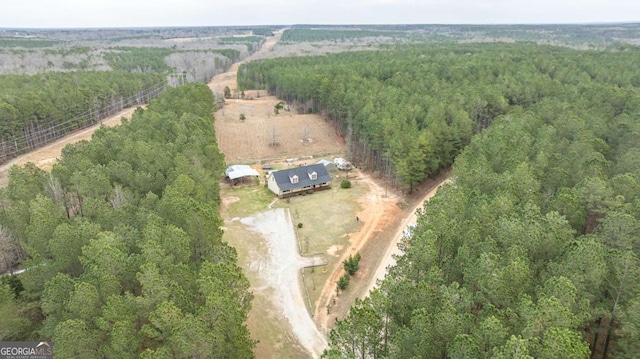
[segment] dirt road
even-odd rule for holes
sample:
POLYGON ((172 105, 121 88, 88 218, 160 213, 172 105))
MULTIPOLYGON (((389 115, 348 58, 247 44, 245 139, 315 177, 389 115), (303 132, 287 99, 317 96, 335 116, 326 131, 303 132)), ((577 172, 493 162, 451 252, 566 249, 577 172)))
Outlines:
MULTIPOLYGON (((343 254, 338 263, 341 263, 349 257, 361 251, 371 237, 377 232, 389 224, 386 218, 398 215, 400 212, 397 206, 398 196, 387 191, 373 180, 370 176, 355 169, 354 173, 358 181, 365 183, 369 186, 369 193, 362 199, 360 204, 363 209, 357 215, 358 221, 362 222, 362 226, 358 232, 349 234, 350 247, 343 254)), ((329 310, 335 301, 337 296, 335 290, 336 282, 344 273, 342 266, 337 266, 328 280, 324 285, 321 295, 316 303, 314 315, 315 321, 320 331, 327 334, 334 321, 341 313, 329 310)))
POLYGON ((427 192, 423 198, 412 210, 409 216, 402 221, 387 249, 382 260, 375 273, 368 287, 361 297, 362 298, 366 297, 373 289, 377 287, 379 281, 383 280, 387 272, 389 267, 395 265, 396 261, 395 257, 401 254, 401 252, 398 245, 403 236, 404 230, 410 225, 416 225, 417 219, 417 210, 423 208, 425 202, 434 196, 439 188, 446 183, 450 183, 450 180, 446 179, 441 179, 431 190, 427 192))
MULTIPOLYGON (((358 277, 363 281, 355 281, 351 290, 361 294, 357 297, 364 298, 376 285, 378 280, 383 279, 386 274, 388 266, 395 264, 394 254, 400 254, 397 244, 402 237, 403 230, 410 224, 416 224, 416 211, 437 192, 438 188, 447 181, 446 176, 442 175, 409 211, 409 215, 397 224, 394 220, 407 213, 399 209, 398 203, 402 198, 396 194, 391 194, 368 175, 359 173, 357 178, 361 181, 368 184, 370 188, 368 195, 362 200, 361 205, 363 209, 358 215, 359 220, 365 222, 358 232, 350 234, 350 249, 345 251, 339 263, 361 251, 368 246, 379 245, 379 241, 374 244, 370 242, 376 235, 388 233, 391 229, 390 241, 384 240, 384 247, 370 252, 382 253, 382 258, 378 263, 377 258, 363 258, 374 267, 364 268, 361 262, 362 273, 358 273, 358 277)), ((344 269, 340 266, 335 268, 330 278, 325 284, 321 296, 317 302, 314 317, 320 331, 327 334, 333 326, 335 319, 339 319, 347 313, 350 303, 343 303, 331 310, 335 303, 346 299, 340 299, 335 292, 336 281, 344 274, 344 269)), ((354 297, 348 296, 347 301, 351 301, 354 297)))
MULTIPOLYGON (((7 184, 9 171, 12 166, 17 165, 21 166, 29 162, 33 162, 38 167, 44 170, 49 171, 61 153, 62 149, 68 144, 90 139, 92 135, 101 125, 98 124, 73 133, 72 133, 53 142, 43 147, 15 158, 8 162, 0 166, 0 186, 5 187, 7 184)), ((215 77, 210 83, 209 86, 212 90, 221 93, 227 84, 232 84, 233 88, 238 87, 234 84, 238 68, 241 63, 234 63, 228 71, 215 77)), ((121 117, 130 118, 136 107, 132 107, 122 111, 115 115, 101 121, 101 124, 109 127, 121 124, 121 117)), ((282 32, 277 32, 274 37, 268 38, 260 50, 255 54, 267 52, 274 46, 281 36, 282 32)))
MULTIPOLYGON (((84 140, 89 140, 94 132, 101 126, 100 123, 95 125, 67 135, 43 147, 17 157, 6 163, 0 166, 0 186, 4 187, 7 185, 9 169, 15 165, 22 166, 28 162, 32 162, 38 167, 48 172, 61 154, 62 149, 68 144, 75 143, 84 140)), ((101 121, 102 125, 106 126, 111 127, 120 124, 122 117, 131 118, 131 117, 136 108, 132 107, 124 110, 113 116, 101 121)))
POLYGON ((227 71, 221 74, 217 75, 210 81, 208 85, 211 90, 216 93, 223 94, 225 86, 228 86, 232 90, 237 88, 237 73, 239 66, 245 62, 253 60, 270 51, 279 40, 284 30, 274 32, 274 36, 268 37, 259 50, 242 61, 234 63, 227 71))

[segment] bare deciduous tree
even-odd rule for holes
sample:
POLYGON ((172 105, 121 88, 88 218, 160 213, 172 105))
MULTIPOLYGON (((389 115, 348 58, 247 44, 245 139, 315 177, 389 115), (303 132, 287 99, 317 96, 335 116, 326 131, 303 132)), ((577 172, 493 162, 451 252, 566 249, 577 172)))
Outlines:
POLYGON ((8 230, 2 226, 0 226, 0 273, 11 272, 15 267, 18 263, 23 253, 19 245, 8 230))
POLYGON ((125 194, 121 185, 116 185, 114 188, 113 194, 110 200, 109 201, 112 207, 116 210, 118 210, 123 207, 126 203, 126 199, 125 194))

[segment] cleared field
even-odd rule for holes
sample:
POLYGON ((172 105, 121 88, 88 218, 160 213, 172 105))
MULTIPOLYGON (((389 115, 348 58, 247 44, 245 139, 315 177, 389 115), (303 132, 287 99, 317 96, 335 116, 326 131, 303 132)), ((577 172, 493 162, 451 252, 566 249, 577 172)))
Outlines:
MULTIPOLYGON (((266 160, 302 156, 320 156, 330 154, 342 153, 344 149, 343 139, 336 135, 334 130, 320 115, 308 114, 303 115, 285 111, 281 111, 279 115, 274 115, 274 107, 280 100, 273 96, 263 96, 252 100, 226 100, 226 105, 215 114, 216 119, 215 126, 219 147, 225 155, 226 163, 231 164, 244 162, 251 163, 266 160), (239 120, 242 113, 247 118, 243 121, 239 120)), ((252 97, 256 91, 251 91, 252 97)))

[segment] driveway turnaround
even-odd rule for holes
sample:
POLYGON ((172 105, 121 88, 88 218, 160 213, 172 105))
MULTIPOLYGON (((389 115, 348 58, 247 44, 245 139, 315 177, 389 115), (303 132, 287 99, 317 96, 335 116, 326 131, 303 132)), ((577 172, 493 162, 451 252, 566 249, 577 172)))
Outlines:
POLYGON ((260 260, 259 269, 260 276, 267 285, 269 291, 273 293, 271 299, 275 306, 280 309, 289 322, 294 333, 302 346, 308 350, 314 358, 318 358, 327 346, 326 338, 320 333, 307 310, 301 286, 300 268, 325 264, 323 257, 304 257, 300 256, 294 228, 288 209, 276 208, 241 219, 241 223, 247 226, 249 230, 260 234, 266 241, 268 248, 268 256, 260 260))

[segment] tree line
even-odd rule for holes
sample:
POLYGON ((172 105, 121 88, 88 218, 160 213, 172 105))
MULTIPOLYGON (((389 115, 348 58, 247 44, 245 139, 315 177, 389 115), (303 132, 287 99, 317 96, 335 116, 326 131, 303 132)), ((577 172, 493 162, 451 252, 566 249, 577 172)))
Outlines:
POLYGON ((636 23, 616 24, 559 24, 533 25, 492 25, 428 24, 346 25, 293 25, 290 31, 285 31, 281 39, 290 43, 302 42, 339 41, 345 42, 365 38, 371 39, 370 45, 377 45, 389 38, 393 38, 396 42, 412 42, 416 43, 435 42, 439 43, 448 42, 466 42, 470 40, 484 42, 506 41, 511 42, 529 42, 541 44, 553 43, 562 46, 575 46, 593 48, 607 48, 614 49, 620 46, 624 49, 628 45, 637 46, 636 40, 640 32, 640 25, 636 23))
MULTIPOLYGON (((177 50, 172 48, 136 47, 116 47, 114 48, 109 48, 109 52, 105 53, 103 56, 112 69, 135 73, 142 72, 153 72, 166 73, 172 69, 166 61, 167 57, 172 54, 187 52, 184 50, 177 50)), ((229 64, 240 60, 241 54, 239 50, 233 49, 212 49, 208 50, 193 50, 188 52, 191 56, 195 53, 201 53, 210 55, 218 54, 228 58, 229 64)), ((239 43, 247 45, 249 53, 253 52, 252 40, 247 40, 239 43)))
MULTIPOLYGON (((455 157, 470 141, 472 136, 488 126, 495 117, 534 110, 534 106, 559 96, 565 101, 583 103, 577 115, 596 116, 614 116, 621 106, 636 101, 636 87, 640 85, 640 76, 633 63, 639 51, 611 52, 581 51, 553 47, 518 44, 485 44, 477 45, 435 44, 390 47, 387 51, 364 51, 312 57, 282 58, 251 62, 240 67, 238 80, 240 89, 260 88, 296 104, 299 111, 322 113, 347 140, 350 157, 361 166, 384 174, 409 190, 425 178, 452 164, 455 157)), ((542 107, 536 111, 549 111, 542 107)))
POLYGON ((285 30, 281 37, 280 42, 285 43, 317 42, 320 41, 347 41, 356 39, 381 37, 398 38, 402 39, 407 37, 407 33, 397 31, 373 30, 350 29, 346 30, 326 29, 316 29, 294 28, 285 30))
POLYGON ((65 147, 59 161, 48 174, 31 164, 11 169, 8 186, 0 191, 0 246, 16 254, 9 265, 27 269, 22 275, 3 278, 0 288, 0 340, 50 340, 54 342, 56 357, 65 358, 162 358, 179 357, 250 358, 254 344, 244 324, 252 297, 248 290, 249 284, 236 263, 236 251, 222 241, 218 180, 224 166, 212 126, 213 94, 206 86, 193 84, 170 89, 144 109, 139 108, 130 120, 114 128, 102 128, 96 131, 91 142, 84 141, 65 147))
POLYGON ((0 75, 0 86, 2 90, 0 97, 0 159, 4 161, 49 140, 57 138, 69 132, 96 123, 101 119, 114 114, 126 107, 144 103, 159 94, 152 89, 164 84, 164 74, 137 74, 115 71, 113 72, 90 72, 60 73, 54 72, 30 76, 26 75, 0 75))

